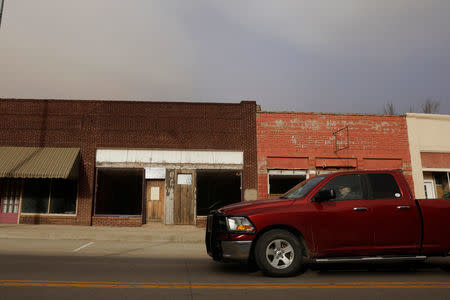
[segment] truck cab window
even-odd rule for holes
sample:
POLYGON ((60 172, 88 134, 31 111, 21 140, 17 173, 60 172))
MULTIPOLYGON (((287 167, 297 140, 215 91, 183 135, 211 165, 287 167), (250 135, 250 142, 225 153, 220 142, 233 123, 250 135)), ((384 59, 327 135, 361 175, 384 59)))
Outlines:
POLYGON ((294 187, 285 194, 279 198, 292 199, 296 199, 304 197, 306 194, 310 192, 313 188, 317 186, 318 183, 324 179, 325 179, 325 176, 317 176, 305 181, 304 181, 300 183, 296 186, 294 187))
POLYGON ((333 179, 324 186, 321 190, 329 190, 333 189, 336 194, 336 198, 332 200, 360 200, 364 198, 363 195, 360 175, 356 174, 351 175, 342 175, 337 177, 333 179))
POLYGON ((400 191, 398 186, 394 178, 391 174, 368 174, 369 188, 368 195, 370 199, 391 199, 400 197, 400 191))

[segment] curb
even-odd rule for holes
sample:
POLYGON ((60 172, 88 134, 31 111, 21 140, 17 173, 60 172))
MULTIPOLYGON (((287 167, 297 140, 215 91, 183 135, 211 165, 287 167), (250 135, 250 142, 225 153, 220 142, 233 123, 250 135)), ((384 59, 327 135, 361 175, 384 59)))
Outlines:
POLYGON ((15 226, 0 226, 0 239, 36 239, 59 240, 82 240, 115 241, 142 242, 189 243, 195 244, 200 243, 204 243, 205 234, 204 229, 190 228, 135 228, 137 229, 110 227, 83 227, 77 226, 65 227, 68 225, 51 225, 47 226, 43 225, 17 225, 15 226))

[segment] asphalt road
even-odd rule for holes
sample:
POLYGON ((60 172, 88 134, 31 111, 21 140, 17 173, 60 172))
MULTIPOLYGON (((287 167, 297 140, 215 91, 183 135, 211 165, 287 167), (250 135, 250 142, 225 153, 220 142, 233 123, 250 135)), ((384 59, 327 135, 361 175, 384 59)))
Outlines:
POLYGON ((229 299, 234 296, 243 296, 247 299, 271 299, 275 298, 292 299, 397 299, 401 296, 405 299, 450 299, 450 272, 442 270, 442 266, 450 267, 450 260, 446 258, 438 258, 419 264, 370 264, 336 265, 325 267, 314 266, 298 276, 289 278, 266 278, 258 271, 249 270, 246 266, 235 264, 222 264, 213 262, 205 253, 204 246, 197 244, 178 244, 138 242, 130 243, 101 241, 45 240, 26 240, 0 239, 0 299, 180 299, 229 299))

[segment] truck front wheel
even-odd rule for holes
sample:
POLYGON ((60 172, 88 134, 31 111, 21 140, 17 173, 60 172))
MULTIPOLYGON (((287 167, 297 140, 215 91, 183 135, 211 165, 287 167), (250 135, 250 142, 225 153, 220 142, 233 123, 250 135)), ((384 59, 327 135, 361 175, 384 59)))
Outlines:
POLYGON ((266 276, 281 277, 285 277, 295 275, 300 271, 303 260, 303 249, 302 245, 297 237, 288 231, 276 229, 277 230, 271 230, 263 234, 257 242, 255 249, 255 259, 258 266, 266 276))

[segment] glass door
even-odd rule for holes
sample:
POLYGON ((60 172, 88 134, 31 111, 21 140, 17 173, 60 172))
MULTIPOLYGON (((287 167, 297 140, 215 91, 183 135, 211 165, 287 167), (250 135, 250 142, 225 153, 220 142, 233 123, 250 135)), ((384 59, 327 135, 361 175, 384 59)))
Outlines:
POLYGON ((7 178, 1 180, 0 185, 0 223, 17 223, 21 191, 22 187, 22 179, 11 179, 7 178))

